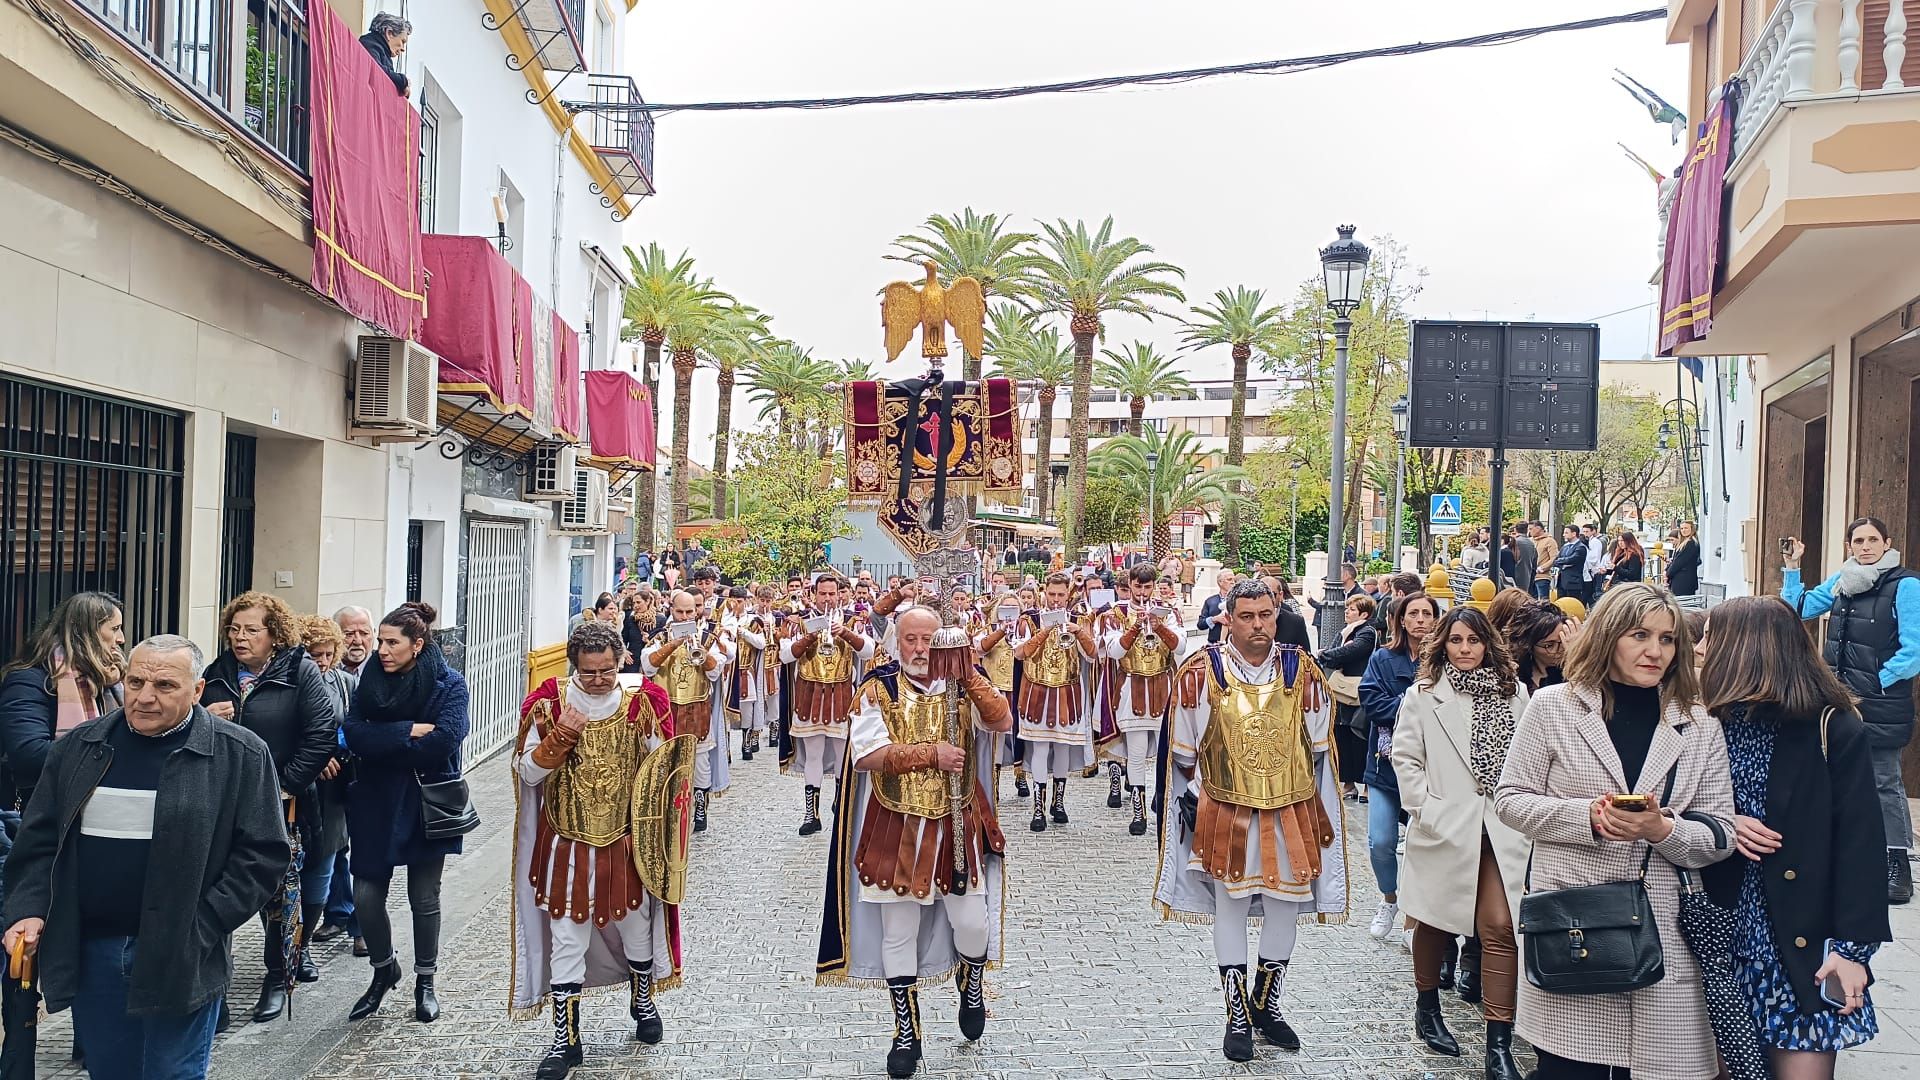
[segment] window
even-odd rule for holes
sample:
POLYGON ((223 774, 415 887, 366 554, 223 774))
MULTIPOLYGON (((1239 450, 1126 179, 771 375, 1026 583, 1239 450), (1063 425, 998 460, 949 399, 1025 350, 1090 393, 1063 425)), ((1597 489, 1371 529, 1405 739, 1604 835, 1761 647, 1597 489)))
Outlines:
POLYGON ((409 520, 406 546, 405 599, 411 603, 423 600, 424 550, 425 546, 424 523, 419 520, 409 520))
POLYGON ((617 71, 613 60, 614 52, 614 32, 611 18, 604 7, 597 3, 594 8, 593 45, 593 62, 592 71, 596 73, 611 74, 617 71))
POLYGON ((221 603, 253 588, 255 533, 255 485, 257 442, 253 436, 229 432, 226 437, 221 547, 221 603))
POLYGON ((420 219, 422 232, 435 232, 435 208, 437 200, 439 151, 439 117, 432 105, 423 93, 420 109, 421 124, 420 141, 420 219))

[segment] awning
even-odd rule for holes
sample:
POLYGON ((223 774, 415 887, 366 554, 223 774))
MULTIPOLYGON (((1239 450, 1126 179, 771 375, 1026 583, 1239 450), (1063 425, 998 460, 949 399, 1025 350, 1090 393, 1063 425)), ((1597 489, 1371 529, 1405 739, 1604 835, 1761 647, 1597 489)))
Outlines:
POLYGON ((429 234, 423 238, 424 259, 432 284, 428 315, 421 329, 420 343, 441 357, 438 388, 442 399, 472 398, 463 411, 456 400, 451 407, 503 429, 514 439, 578 441, 583 417, 578 334, 546 304, 519 273, 482 237, 429 234))
POLYGON ((656 462, 656 443, 647 387, 627 373, 619 371, 591 371, 586 374, 586 403, 591 462, 605 466, 653 469, 656 462))

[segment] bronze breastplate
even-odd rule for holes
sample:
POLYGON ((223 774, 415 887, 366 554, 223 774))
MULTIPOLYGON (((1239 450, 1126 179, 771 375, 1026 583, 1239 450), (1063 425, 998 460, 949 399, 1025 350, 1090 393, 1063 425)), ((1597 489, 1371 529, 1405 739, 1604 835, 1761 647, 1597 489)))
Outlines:
POLYGON ((1209 677, 1210 717, 1198 749, 1197 759, 1203 788, 1217 802, 1269 811, 1302 801, 1315 793, 1311 753, 1306 740, 1301 693, 1286 687, 1281 676, 1265 686, 1242 682, 1233 672, 1231 661, 1223 663, 1224 687, 1209 677))
POLYGON ((1012 648, 1003 637, 1000 643, 983 656, 982 665, 992 685, 1003 693, 1011 693, 1013 686, 1014 664, 1015 660, 1012 648))
MULTIPOLYGON (((565 762, 546 779, 545 811, 549 825, 559 836, 597 846, 609 845, 629 830, 628 817, 633 781, 644 755, 644 733, 627 721, 632 691, 625 691, 613 715, 587 723, 580 735, 580 740, 565 762)), ((555 704, 555 717, 565 706, 565 688, 555 704)))
MULTIPOLYGON (((948 742, 945 695, 926 694, 914 689, 904 676, 896 682, 901 696, 894 699, 875 687, 891 742, 903 745, 948 742)), ((913 816, 939 819, 950 815, 952 807, 947 774, 935 767, 901 774, 872 773, 876 797, 888 809, 913 816)), ((975 744, 970 706, 964 699, 960 703, 957 743, 967 755, 967 770, 963 775, 962 806, 972 798, 975 744)))
MULTIPOLYGON (((1145 677, 1157 676, 1168 670, 1171 660, 1170 652, 1156 632, 1142 629, 1137 635, 1133 646, 1121 657, 1121 667, 1127 674, 1145 677)), ((1124 617, 1129 630, 1139 623, 1129 614, 1124 617)))
POLYGON ((1036 625, 1034 632, 1042 638, 1042 645, 1026 663, 1025 677, 1047 688, 1065 687, 1072 679, 1079 677, 1079 653, 1077 645, 1063 646, 1060 642, 1068 627, 1039 629, 1036 625))
POLYGON ((698 639, 677 651, 660 668, 656 678, 668 694, 670 702, 676 705, 696 704, 708 700, 711 690, 708 674, 702 667, 705 650, 703 642, 698 639))

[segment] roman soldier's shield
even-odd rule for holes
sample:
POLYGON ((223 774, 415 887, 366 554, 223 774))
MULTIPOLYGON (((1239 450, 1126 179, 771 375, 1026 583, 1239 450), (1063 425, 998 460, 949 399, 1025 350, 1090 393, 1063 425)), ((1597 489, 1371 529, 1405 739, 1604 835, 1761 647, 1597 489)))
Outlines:
POLYGON ((676 905, 682 901, 685 890, 693 806, 692 778, 699 738, 689 732, 667 740, 644 759, 635 777, 630 806, 634 859, 639 879, 648 892, 664 903, 676 905))

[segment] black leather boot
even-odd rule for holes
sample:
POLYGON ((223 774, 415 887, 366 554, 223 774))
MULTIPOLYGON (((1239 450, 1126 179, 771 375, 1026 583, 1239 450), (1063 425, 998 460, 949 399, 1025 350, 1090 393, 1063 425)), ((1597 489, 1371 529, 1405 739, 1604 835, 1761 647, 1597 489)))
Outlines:
POLYGON ((819 806, 820 788, 811 785, 805 787, 804 800, 804 812, 803 821, 798 830, 799 835, 807 836, 819 832, 822 827, 819 815, 819 806))
POLYGON ((1029 797, 1030 789, 1025 769, 1016 767, 1015 772, 1015 793, 1017 797, 1024 798, 1029 797))
POLYGON ((1284 1050, 1297 1051, 1302 1047, 1298 1036, 1284 1018, 1280 1004, 1288 962, 1261 958, 1256 969, 1250 999, 1250 1012, 1253 1023, 1272 1044, 1284 1050))
POLYGON ((1117 762, 1109 762, 1109 776, 1110 784, 1107 799, 1107 807, 1117 809, 1123 807, 1122 787, 1123 783, 1122 766, 1117 762))
POLYGON ((1487 1021, 1485 1080, 1522 1080, 1523 1075, 1512 1054, 1513 1022, 1487 1021))
POLYGON ((294 975, 297 981, 303 983, 310 983, 318 981, 320 974, 311 954, 310 948, 304 945, 298 951, 297 961, 294 970, 294 975))
POLYGON ((299 982, 308 983, 319 981, 319 972, 310 952, 310 943, 321 940, 317 935, 324 926, 325 904, 302 904, 303 937, 295 968, 295 977, 299 982))
POLYGON ((922 1043, 914 976, 889 978, 888 987, 893 1011, 895 1030, 887 1058, 888 1077, 903 1078, 914 1075, 922 1055, 922 1043))
POLYGON ((1888 848, 1888 904, 1903 905, 1911 901, 1914 893, 1911 867, 1908 857, 1908 851, 1903 848, 1888 848))
POLYGON ((1439 969, 1439 989, 1451 991, 1455 988, 1456 963, 1458 956, 1458 940, 1450 936, 1446 939, 1446 952, 1439 969))
POLYGON ((1461 948, 1455 983, 1457 994, 1464 1003, 1477 1004, 1481 999, 1481 945, 1478 937, 1469 937, 1461 948))
POLYGON ((697 833, 706 831, 708 827, 708 808, 710 793, 708 789, 697 789, 695 793, 693 831, 697 833))
POLYGON ((1066 824, 1069 820, 1065 807, 1064 799, 1067 781, 1063 778, 1054 778, 1052 785, 1052 800, 1050 814, 1052 822, 1056 824, 1066 824))
POLYGON ((1416 1033, 1427 1046, 1436 1053, 1457 1057, 1461 1055, 1458 1043, 1444 1023, 1439 1002, 1439 990, 1419 991, 1416 1005, 1415 1022, 1416 1033))
POLYGON ((288 998, 285 982, 285 971, 268 969, 252 1015, 253 1022, 264 1023, 278 1018, 286 1009, 288 998))
POLYGON ((1035 784, 1033 788, 1033 816, 1030 823, 1030 829, 1034 832, 1044 832, 1047 827, 1046 802, 1047 784, 1043 781, 1035 784))
POLYGON ((417 1022, 430 1023, 438 1018, 441 1010, 435 987, 435 976, 431 974, 417 974, 416 978, 415 995, 415 1015, 417 1022))
POLYGON ((1222 1048, 1223 1056, 1230 1061, 1243 1062, 1252 1060, 1254 1056, 1252 1020, 1247 999, 1246 972, 1244 964, 1221 967, 1227 1016, 1227 1023, 1222 1048))
POLYGON ((357 1021, 366 1018, 378 1010, 386 993, 400 983, 402 975, 397 959, 390 959, 385 965, 374 967, 372 979, 369 987, 351 1008, 348 1019, 357 1021))
POLYGON ((552 1043, 539 1064, 536 1076, 538 1080, 562 1080, 583 1061, 583 1048, 580 1030, 580 984, 554 984, 551 989, 552 1020, 554 1029, 552 1043))
POLYGON ((958 992, 959 1002, 958 1021, 963 1037, 970 1041, 978 1040, 983 1033, 986 1016, 984 997, 984 976, 986 968, 986 957, 974 958, 962 956, 958 977, 958 992))
POLYGON ((650 1045, 658 1044, 663 1039, 663 1020, 655 1005, 652 992, 653 972, 653 961, 630 961, 630 1014, 635 1023, 635 1040, 650 1045))
POLYGON ((743 734, 741 755, 743 761, 752 761, 758 747, 758 733, 752 729, 747 729, 743 734))
POLYGON ((1148 822, 1145 793, 1145 788, 1136 786, 1131 789, 1133 808, 1133 818, 1129 825, 1129 833, 1134 836, 1144 835, 1148 829, 1148 822))

